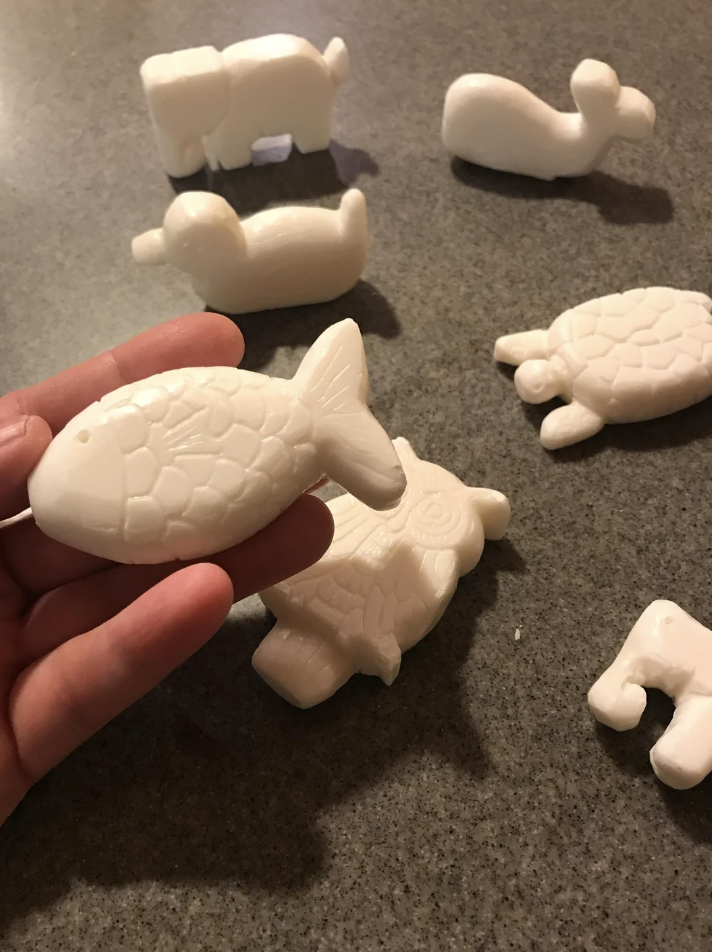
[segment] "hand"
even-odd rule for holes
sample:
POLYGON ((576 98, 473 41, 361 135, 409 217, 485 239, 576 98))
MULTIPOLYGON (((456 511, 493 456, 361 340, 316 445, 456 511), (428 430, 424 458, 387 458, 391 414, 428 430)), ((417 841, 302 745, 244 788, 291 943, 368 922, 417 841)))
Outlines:
MULTIPOLYGON (((268 527, 244 543, 203 563, 142 566, 119 565, 73 550, 44 536, 31 520, 0 529, 0 823, 9 815, 35 781, 117 714, 130 705, 209 640, 225 618, 233 602, 292 575, 318 560, 330 543, 334 526, 327 506, 307 494, 268 527)), ((0 398, 0 521, 27 508, 26 479, 52 438, 75 414, 108 391, 156 373, 185 366, 236 365, 245 351, 240 333, 228 319, 216 314, 196 314, 164 324, 102 355, 35 386, 0 398)))

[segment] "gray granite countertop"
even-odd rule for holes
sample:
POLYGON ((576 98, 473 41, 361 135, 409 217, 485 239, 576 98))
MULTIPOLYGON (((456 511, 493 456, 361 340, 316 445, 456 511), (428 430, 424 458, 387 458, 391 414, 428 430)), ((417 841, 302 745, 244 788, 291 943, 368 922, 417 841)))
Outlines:
POLYGON ((647 752, 670 715, 671 703, 654 694, 639 730, 622 736, 596 726, 585 704, 586 690, 613 655, 642 609, 655 597, 670 597, 705 624, 712 624, 710 463, 712 416, 709 401, 666 420, 610 429, 570 451, 547 455, 536 438, 542 411, 521 406, 510 378, 491 363, 492 341, 502 333, 546 324, 567 306, 610 291, 654 283, 711 291, 712 139, 710 118, 712 10, 709 0, 390 0, 169 0, 0 0, 0 381, 3 391, 41 379, 171 316, 201 308, 186 279, 169 269, 139 270, 129 254, 131 236, 159 222, 173 191, 158 167, 137 76, 139 62, 153 53, 281 31, 306 36, 320 47, 339 34, 351 48, 352 80, 339 93, 332 151, 217 176, 212 181, 243 213, 294 200, 334 207, 349 183, 364 189, 369 207, 373 252, 362 284, 334 305, 245 318, 246 367, 289 375, 320 330, 341 316, 356 317, 364 331, 376 414, 391 432, 472 484, 495 487, 510 496, 514 514, 506 541, 490 545, 436 629, 407 656, 392 688, 359 676, 318 709, 300 713, 276 697, 251 670, 249 657, 271 624, 256 599, 240 605, 208 647, 41 781, 0 831, 0 947, 4 952, 78 950, 324 950, 585 950, 705 950, 712 947, 712 781, 680 794, 655 781, 647 752), (616 148, 601 170, 581 180, 538 183, 450 163, 437 136, 444 90, 460 73, 476 70, 510 75, 565 108, 571 70, 586 55, 605 60, 658 104, 658 128, 652 143, 616 148))

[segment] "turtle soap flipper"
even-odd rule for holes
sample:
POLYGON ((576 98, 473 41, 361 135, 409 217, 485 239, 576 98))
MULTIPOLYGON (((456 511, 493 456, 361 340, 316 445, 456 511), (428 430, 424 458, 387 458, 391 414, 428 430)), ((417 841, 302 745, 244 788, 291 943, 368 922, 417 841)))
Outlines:
POLYGON ((564 312, 546 329, 504 336, 495 343, 494 358, 518 366, 514 379, 518 395, 527 402, 542 403, 558 396, 569 405, 553 410, 542 422, 540 436, 543 447, 553 451, 593 436, 607 424, 639 422, 674 413, 712 395, 712 300, 704 294, 663 287, 634 289, 585 302, 564 312))

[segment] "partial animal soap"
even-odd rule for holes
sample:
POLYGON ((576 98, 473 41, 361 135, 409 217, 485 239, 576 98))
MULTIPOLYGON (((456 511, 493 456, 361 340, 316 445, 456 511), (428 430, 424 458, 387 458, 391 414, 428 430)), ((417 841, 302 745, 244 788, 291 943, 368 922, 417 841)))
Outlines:
POLYGON ((614 662, 595 683, 588 693, 588 703, 598 720, 619 732, 637 727, 647 702, 645 687, 658 688, 674 699, 675 711, 671 723, 650 751, 650 759, 654 772, 663 783, 676 789, 687 789, 701 782, 712 770, 712 633, 671 601, 659 600, 649 605, 635 624, 614 662))
POLYGON ((369 506, 386 509, 398 505, 407 481, 392 442, 367 408, 368 378, 361 333, 353 320, 345 320, 327 329, 309 350, 292 381, 228 367, 205 367, 168 371, 110 393, 78 414, 53 440, 27 483, 34 521, 46 535, 88 553, 125 563, 151 563, 203 557, 237 544, 265 527, 325 474, 369 506))
POLYGON ((170 264, 190 275, 196 293, 213 309, 230 315, 330 301, 354 288, 366 265, 369 241, 365 198, 359 190, 353 189, 345 193, 337 210, 295 206, 280 207, 259 213, 242 222, 224 198, 209 192, 186 192, 176 197, 166 212, 162 228, 154 229, 135 238, 132 245, 133 258, 140 264, 170 264))
POLYGON ((290 579, 261 593, 264 604, 276 615, 277 623, 252 656, 255 669, 279 694, 295 705, 306 709, 328 698, 356 672, 378 676, 389 686, 399 673, 401 654, 422 639, 440 619, 456 589, 458 578, 472 570, 480 559, 486 539, 499 539, 505 534, 511 507, 502 492, 468 487, 446 469, 418 458, 408 442, 400 437, 393 442, 409 482, 401 503, 387 514, 376 514, 351 495, 340 496, 329 503, 336 524, 333 545, 317 564, 290 579))
POLYGON ((289 134, 302 154, 328 149, 336 90, 347 80, 351 68, 346 44, 338 37, 332 39, 322 54, 305 39, 285 34, 276 34, 239 42, 220 52, 209 46, 152 56, 141 67, 141 79, 151 118, 161 163, 167 175, 180 178, 198 172, 208 160, 212 168, 236 169, 251 164, 251 147, 259 138, 289 134))
POLYGON ((673 413, 712 396, 712 301, 705 294, 662 287, 635 289, 589 301, 563 312, 547 330, 539 329, 498 338, 494 351, 495 359, 518 367, 513 379, 519 396, 529 403, 542 403, 559 396, 569 405, 552 410, 543 421, 540 435, 543 446, 553 451, 595 435, 605 424, 639 422, 673 413))
POLYGON ((486 74, 463 75, 451 85, 445 97, 442 125, 442 141, 447 151, 466 161, 494 169, 548 180, 585 175, 600 165, 617 139, 633 141, 649 139, 653 132, 656 118, 655 107, 648 97, 633 87, 621 86, 614 70, 604 63, 587 58, 572 73, 570 88, 578 113, 564 113, 557 111, 520 84, 503 77, 486 74))

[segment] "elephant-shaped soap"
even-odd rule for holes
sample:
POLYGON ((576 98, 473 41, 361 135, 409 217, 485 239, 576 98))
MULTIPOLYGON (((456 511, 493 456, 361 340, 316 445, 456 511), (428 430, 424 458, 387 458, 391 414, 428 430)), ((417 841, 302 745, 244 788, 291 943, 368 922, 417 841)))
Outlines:
POLYGON ((573 72, 570 83, 572 96, 579 111, 574 113, 560 113, 521 85, 507 78, 486 74, 470 74, 462 76, 451 85, 446 94, 442 125, 442 141, 448 151, 466 161, 490 168, 548 180, 585 175, 599 166, 617 139, 644 140, 652 136, 656 117, 654 104, 637 89, 621 86, 614 69, 602 62, 586 58, 573 72))
POLYGON ((542 422, 540 437, 544 447, 553 451, 592 436, 608 423, 627 423, 648 420, 676 412, 712 395, 712 301, 705 294, 662 287, 636 289, 595 299, 563 312, 547 330, 539 329, 498 338, 494 351, 495 359, 518 367, 513 379, 520 398, 531 403, 544 403, 558 395, 569 404, 551 411, 542 422))
POLYGON ((213 168, 234 169, 250 165, 253 142, 264 137, 290 134, 302 154, 327 149, 331 138, 331 121, 336 90, 349 76, 348 51, 342 39, 334 37, 321 55, 307 40, 295 36, 276 34, 239 42, 221 52, 209 46, 153 56, 143 63, 140 73, 162 165, 167 174, 178 179, 195 173, 208 161, 213 168))
POLYGON ((389 508, 398 504, 407 482, 392 442, 367 408, 368 376, 360 330, 355 322, 347 319, 328 328, 309 350, 291 381, 228 367, 203 367, 168 371, 113 391, 75 416, 53 440, 27 482, 32 513, 39 528, 49 537, 92 554, 123 563, 152 563, 204 557, 240 543, 267 525, 326 474, 368 506, 389 508))
POLYGON ((481 557, 485 539, 501 539, 509 522, 510 508, 505 496, 494 490, 468 487, 446 469, 418 458, 406 440, 399 438, 393 441, 407 478, 407 489, 399 505, 386 515, 372 512, 351 495, 343 495, 329 502, 336 526, 333 543, 323 558, 311 568, 261 593, 262 602, 276 615, 277 623, 253 655, 253 666, 271 687, 294 705, 307 709, 330 697, 356 672, 379 676, 389 686, 399 673, 401 654, 419 642, 439 621, 456 589, 458 578, 473 569, 481 557))
POLYGON ((657 600, 647 607, 634 626, 614 662, 595 683, 588 693, 588 703, 598 720, 618 731, 630 730, 638 725, 647 701, 645 687, 660 689, 674 699, 675 710, 671 723, 650 752, 651 763, 657 777, 667 785, 676 789, 687 789, 701 782, 712 771, 712 633, 671 601, 657 600))
POLYGON ((280 207, 258 213, 241 222, 237 214, 223 197, 207 192, 185 192, 176 197, 165 214, 163 225, 135 238, 131 246, 134 259, 140 264, 171 264, 191 276, 194 290, 208 305, 219 312, 235 314, 330 301, 354 287, 366 266, 369 240, 365 198, 358 189, 350 189, 343 197, 337 210, 297 206, 280 207))

